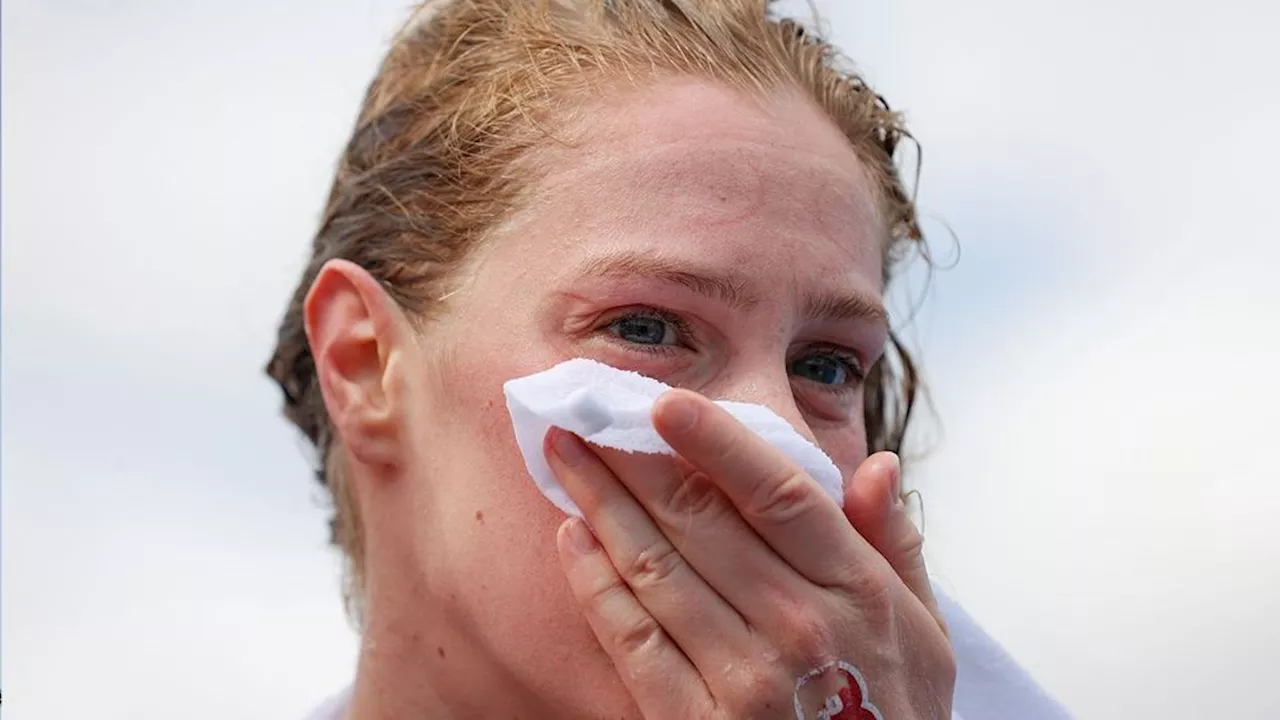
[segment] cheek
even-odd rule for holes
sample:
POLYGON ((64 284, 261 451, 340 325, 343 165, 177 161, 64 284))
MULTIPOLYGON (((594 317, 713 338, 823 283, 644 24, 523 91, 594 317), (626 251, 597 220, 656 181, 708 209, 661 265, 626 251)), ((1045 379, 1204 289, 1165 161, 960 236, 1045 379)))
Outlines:
POLYGON ((486 305, 457 308, 445 328, 423 344, 437 349, 423 376, 426 380, 420 411, 411 436, 430 453, 421 458, 416 484, 452 528, 468 540, 467 552, 493 566, 490 571, 503 576, 503 582, 518 580, 508 574, 523 575, 524 582, 545 571, 558 571, 558 567, 529 562, 528 553, 541 554, 555 563, 554 534, 561 519, 556 509, 540 495, 528 475, 515 438, 503 391, 505 381, 541 371, 564 359, 544 338, 523 307, 486 305), (515 553, 506 559, 501 553, 515 553))
POLYGON ((572 598, 559 591, 561 582, 555 546, 555 530, 564 517, 540 495, 528 476, 513 433, 501 386, 507 379, 543 369, 555 361, 532 352, 506 352, 492 338, 511 335, 491 326, 483 330, 435 336, 433 358, 422 365, 410 441, 421 449, 412 474, 413 508, 425 508, 428 515, 415 517, 413 534, 429 580, 437 590, 457 598, 460 613, 476 618, 479 625, 498 627, 508 636, 533 643, 540 636, 539 623, 524 628, 519 621, 531 612, 564 633, 564 619, 551 620, 560 610, 573 608, 572 598), (547 597, 536 610, 521 609, 532 589, 547 597))
POLYGON ((858 466, 866 459, 868 454, 866 437, 861 416, 853 424, 837 429, 819 430, 814 433, 819 447, 830 457, 841 473, 846 482, 851 479, 858 466))
POLYGON ((438 452, 418 486, 430 495, 437 521, 418 524, 416 544, 426 559, 424 571, 435 592, 450 599, 444 616, 473 634, 515 674, 532 684, 554 683, 558 677, 589 678, 596 688, 611 689, 612 671, 584 621, 561 570, 555 544, 556 529, 565 517, 540 495, 527 474, 513 434, 501 387, 507 379, 544 369, 561 359, 545 348, 538 352, 504 353, 491 341, 497 330, 474 331, 452 351, 434 386, 434 416, 425 432, 438 452))
POLYGON ((431 439, 444 476, 431 480, 447 493, 438 499, 445 505, 453 501, 448 492, 462 491, 469 494, 491 485, 495 491, 504 491, 525 480, 523 461, 516 446, 502 387, 507 380, 544 369, 554 361, 531 338, 519 336, 518 322, 514 328, 495 324, 485 325, 486 318, 463 323, 439 339, 440 350, 424 374, 427 383, 414 437, 431 439))
POLYGON ((501 430, 510 435, 502 387, 507 380, 542 370, 556 361, 534 324, 531 309, 499 302, 489 303, 474 302, 454 310, 436 338, 427 338, 427 344, 435 344, 439 349, 436 365, 439 369, 431 375, 431 393, 441 398, 443 407, 437 421, 472 420, 471 429, 489 432, 501 430))

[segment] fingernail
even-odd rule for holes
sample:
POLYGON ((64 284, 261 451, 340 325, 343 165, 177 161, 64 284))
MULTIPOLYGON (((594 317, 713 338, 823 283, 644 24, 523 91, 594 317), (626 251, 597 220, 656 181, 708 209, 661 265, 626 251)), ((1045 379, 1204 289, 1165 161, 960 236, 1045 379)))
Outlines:
POLYGON ((553 428, 552 448, 561 461, 566 465, 571 467, 579 465, 585 460, 587 451, 580 440, 571 433, 557 428, 553 428))
POLYGON ((566 530, 571 544, 575 549, 584 554, 594 552, 598 549, 599 545, 594 535, 583 520, 579 518, 571 518, 566 523, 566 530))
POLYGON ((900 461, 899 457, 894 453, 886 453, 885 462, 889 463, 889 467, 887 470, 891 476, 888 488, 888 499, 890 508, 902 509, 905 505, 902 496, 902 477, 900 461))
POLYGON ((667 399, 664 411, 666 417, 665 424, 672 430, 680 432, 690 431, 698 421, 699 411, 694 399, 683 395, 678 394, 667 399))
POLYGON ((902 475, 901 462, 899 456, 895 453, 890 453, 891 471, 893 478, 891 484, 891 491, 895 500, 900 503, 902 494, 902 475))

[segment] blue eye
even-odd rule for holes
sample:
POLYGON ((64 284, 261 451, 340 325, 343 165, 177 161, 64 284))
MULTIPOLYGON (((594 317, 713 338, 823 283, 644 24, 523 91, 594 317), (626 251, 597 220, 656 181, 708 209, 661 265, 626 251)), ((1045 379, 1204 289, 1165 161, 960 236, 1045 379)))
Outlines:
POLYGON ((608 330, 615 335, 625 341, 641 345, 676 345, 679 340, 679 334, 671 322, 663 318, 647 315, 630 315, 616 320, 608 325, 608 330))
POLYGON ((856 369, 850 362, 830 354, 816 353, 803 356, 791 362, 788 369, 791 374, 822 385, 837 386, 847 385, 858 379, 858 373, 856 369))

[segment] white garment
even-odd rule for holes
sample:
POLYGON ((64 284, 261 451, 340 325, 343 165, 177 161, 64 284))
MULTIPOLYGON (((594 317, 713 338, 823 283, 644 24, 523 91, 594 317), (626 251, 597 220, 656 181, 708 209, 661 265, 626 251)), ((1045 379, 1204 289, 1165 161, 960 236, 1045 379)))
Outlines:
MULTIPOLYGON (((671 454, 671 449, 656 433, 649 418, 654 400, 669 388, 656 380, 615 369, 591 360, 571 360, 543 372, 508 382, 504 387, 515 433, 531 477, 541 492, 563 512, 580 515, 545 461, 542 446, 546 432, 552 425, 574 432, 593 444, 637 452, 671 454)), ((940 607, 949 628, 958 665, 953 720, 1069 720, 1069 715, 1035 683, 1033 679, 949 597, 935 586, 940 607)), ((785 420, 763 406, 740 403, 718 403, 805 469, 838 504, 842 498, 840 472, 824 453, 797 433, 785 420)), ((341 720, 349 701, 349 690, 327 701, 307 720, 341 720)))
POLYGON ((305 720, 347 720, 346 715, 353 689, 349 687, 327 699, 306 716, 305 720))
POLYGON ((1071 715, 1039 686, 1033 678, 950 597, 934 583, 933 589, 948 628, 952 645, 957 661, 957 681, 953 705, 953 720, 1070 720, 1071 715))

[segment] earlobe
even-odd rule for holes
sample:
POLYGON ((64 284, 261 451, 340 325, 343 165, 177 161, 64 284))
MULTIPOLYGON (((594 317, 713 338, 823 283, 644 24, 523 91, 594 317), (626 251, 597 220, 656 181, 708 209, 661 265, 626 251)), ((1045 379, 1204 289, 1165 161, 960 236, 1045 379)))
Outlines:
POLYGON ((402 459, 400 399, 391 389, 397 385, 398 356, 407 346, 409 327, 403 312, 377 281, 358 265, 344 260, 333 260, 324 265, 310 289, 304 304, 305 326, 325 404, 336 433, 353 460, 381 472, 389 471, 400 465, 402 459))

